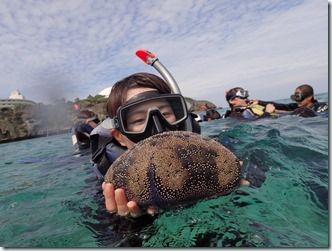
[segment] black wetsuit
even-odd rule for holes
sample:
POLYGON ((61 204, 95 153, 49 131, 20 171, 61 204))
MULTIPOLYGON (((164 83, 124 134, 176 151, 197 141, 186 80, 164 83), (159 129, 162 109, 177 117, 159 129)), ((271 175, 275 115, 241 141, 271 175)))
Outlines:
POLYGON ((90 135, 92 154, 92 160, 96 165, 98 172, 102 175, 97 175, 100 176, 104 176, 111 165, 119 156, 127 150, 127 148, 121 146, 114 137, 110 136, 106 136, 97 134, 90 135))
POLYGON ((74 124, 75 135, 77 139, 77 143, 79 147, 80 150, 86 149, 90 147, 90 139, 88 135, 90 135, 90 134, 93 129, 92 127, 80 121, 79 121, 74 124))
POLYGON ((277 110, 294 111, 289 115, 296 115, 304 117, 312 117, 320 115, 324 115, 327 114, 328 110, 328 106, 326 103, 315 100, 312 106, 308 107, 300 107, 296 104, 298 103, 293 103, 285 104, 259 100, 257 104, 265 106, 270 103, 274 105, 277 110))

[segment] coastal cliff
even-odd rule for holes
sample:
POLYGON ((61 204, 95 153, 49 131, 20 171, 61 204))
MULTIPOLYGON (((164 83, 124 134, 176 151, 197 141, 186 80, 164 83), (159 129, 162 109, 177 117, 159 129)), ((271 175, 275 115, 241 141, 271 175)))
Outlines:
MULTIPOLYGON (((52 105, 36 104, 38 105, 17 105, 12 108, 8 107, 0 109, 0 143, 26 139, 70 132, 73 124, 76 118, 77 112, 74 108, 74 103, 79 104, 80 109, 83 110, 87 109, 96 113, 101 121, 105 119, 106 111, 106 98, 95 98, 91 96, 83 100, 75 100, 75 103, 70 101, 62 102, 52 105)), ((190 104, 189 112, 197 112, 202 111, 201 106, 205 106, 208 108, 216 108, 216 106, 211 102, 203 100, 195 100, 190 98, 186 98, 186 102, 190 104)))
POLYGON ((76 116, 75 111, 70 105, 63 103, 64 104, 48 105, 39 104, 37 105, 17 105, 12 108, 8 107, 0 109, 0 143, 11 141, 38 137, 67 132, 69 132, 72 124, 76 116))

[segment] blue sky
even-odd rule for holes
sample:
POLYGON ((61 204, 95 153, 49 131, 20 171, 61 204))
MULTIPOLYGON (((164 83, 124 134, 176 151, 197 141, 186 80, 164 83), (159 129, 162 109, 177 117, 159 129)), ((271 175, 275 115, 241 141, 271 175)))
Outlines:
POLYGON ((52 1, 14 0, 0 0, 0 98, 8 98, 12 90, 18 89, 26 98, 37 102, 50 103, 59 98, 71 100, 97 94, 117 81, 133 73, 144 71, 159 74, 154 68, 143 63, 135 54, 136 50, 142 48, 153 52, 168 69, 176 80, 184 96, 211 101, 218 106, 227 106, 225 99, 225 91, 236 86, 241 86, 250 91, 252 97, 264 100, 274 100, 288 98, 299 84, 311 84, 316 93, 328 92, 328 2, 320 0, 191 0, 135 0, 56 0, 52 1))

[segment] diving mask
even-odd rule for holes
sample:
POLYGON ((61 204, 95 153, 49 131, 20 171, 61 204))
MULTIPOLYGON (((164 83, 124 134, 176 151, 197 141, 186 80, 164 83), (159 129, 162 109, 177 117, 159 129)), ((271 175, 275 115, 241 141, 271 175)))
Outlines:
POLYGON ((295 92, 294 94, 289 97, 294 101, 298 102, 302 102, 306 97, 307 96, 301 95, 303 94, 299 92, 295 92))
POLYGON ((247 99, 249 96, 249 91, 241 89, 238 89, 235 94, 234 94, 230 100, 232 100, 236 98, 247 99))
POLYGON ((131 140, 136 143, 145 138, 161 132, 168 131, 177 130, 179 124, 187 119, 188 114, 185 100, 181 94, 161 94, 157 91, 147 91, 139 94, 133 97, 124 105, 118 108, 116 117, 113 118, 114 128, 117 128, 121 133, 125 135, 131 140))
POLYGON ((91 117, 87 119, 86 118, 86 123, 92 121, 96 119, 98 119, 98 117, 96 116, 92 116, 94 117, 91 117))

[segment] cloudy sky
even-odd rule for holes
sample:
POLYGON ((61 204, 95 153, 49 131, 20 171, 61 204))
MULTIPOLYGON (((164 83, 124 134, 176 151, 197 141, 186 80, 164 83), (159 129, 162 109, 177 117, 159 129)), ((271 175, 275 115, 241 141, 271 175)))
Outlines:
POLYGON ((117 81, 133 73, 144 71, 159 74, 154 68, 143 63, 135 54, 136 50, 142 48, 153 52, 168 69, 176 80, 184 96, 212 101, 218 106, 226 106, 225 91, 236 86, 241 86, 250 91, 252 97, 267 100, 287 99, 299 84, 312 84, 316 93, 328 92, 328 2, 321 0, 157 0, 44 0, 0 0, 0 98, 8 98, 12 90, 18 89, 26 98, 37 102, 50 103, 59 98, 71 100, 97 94, 117 81))

